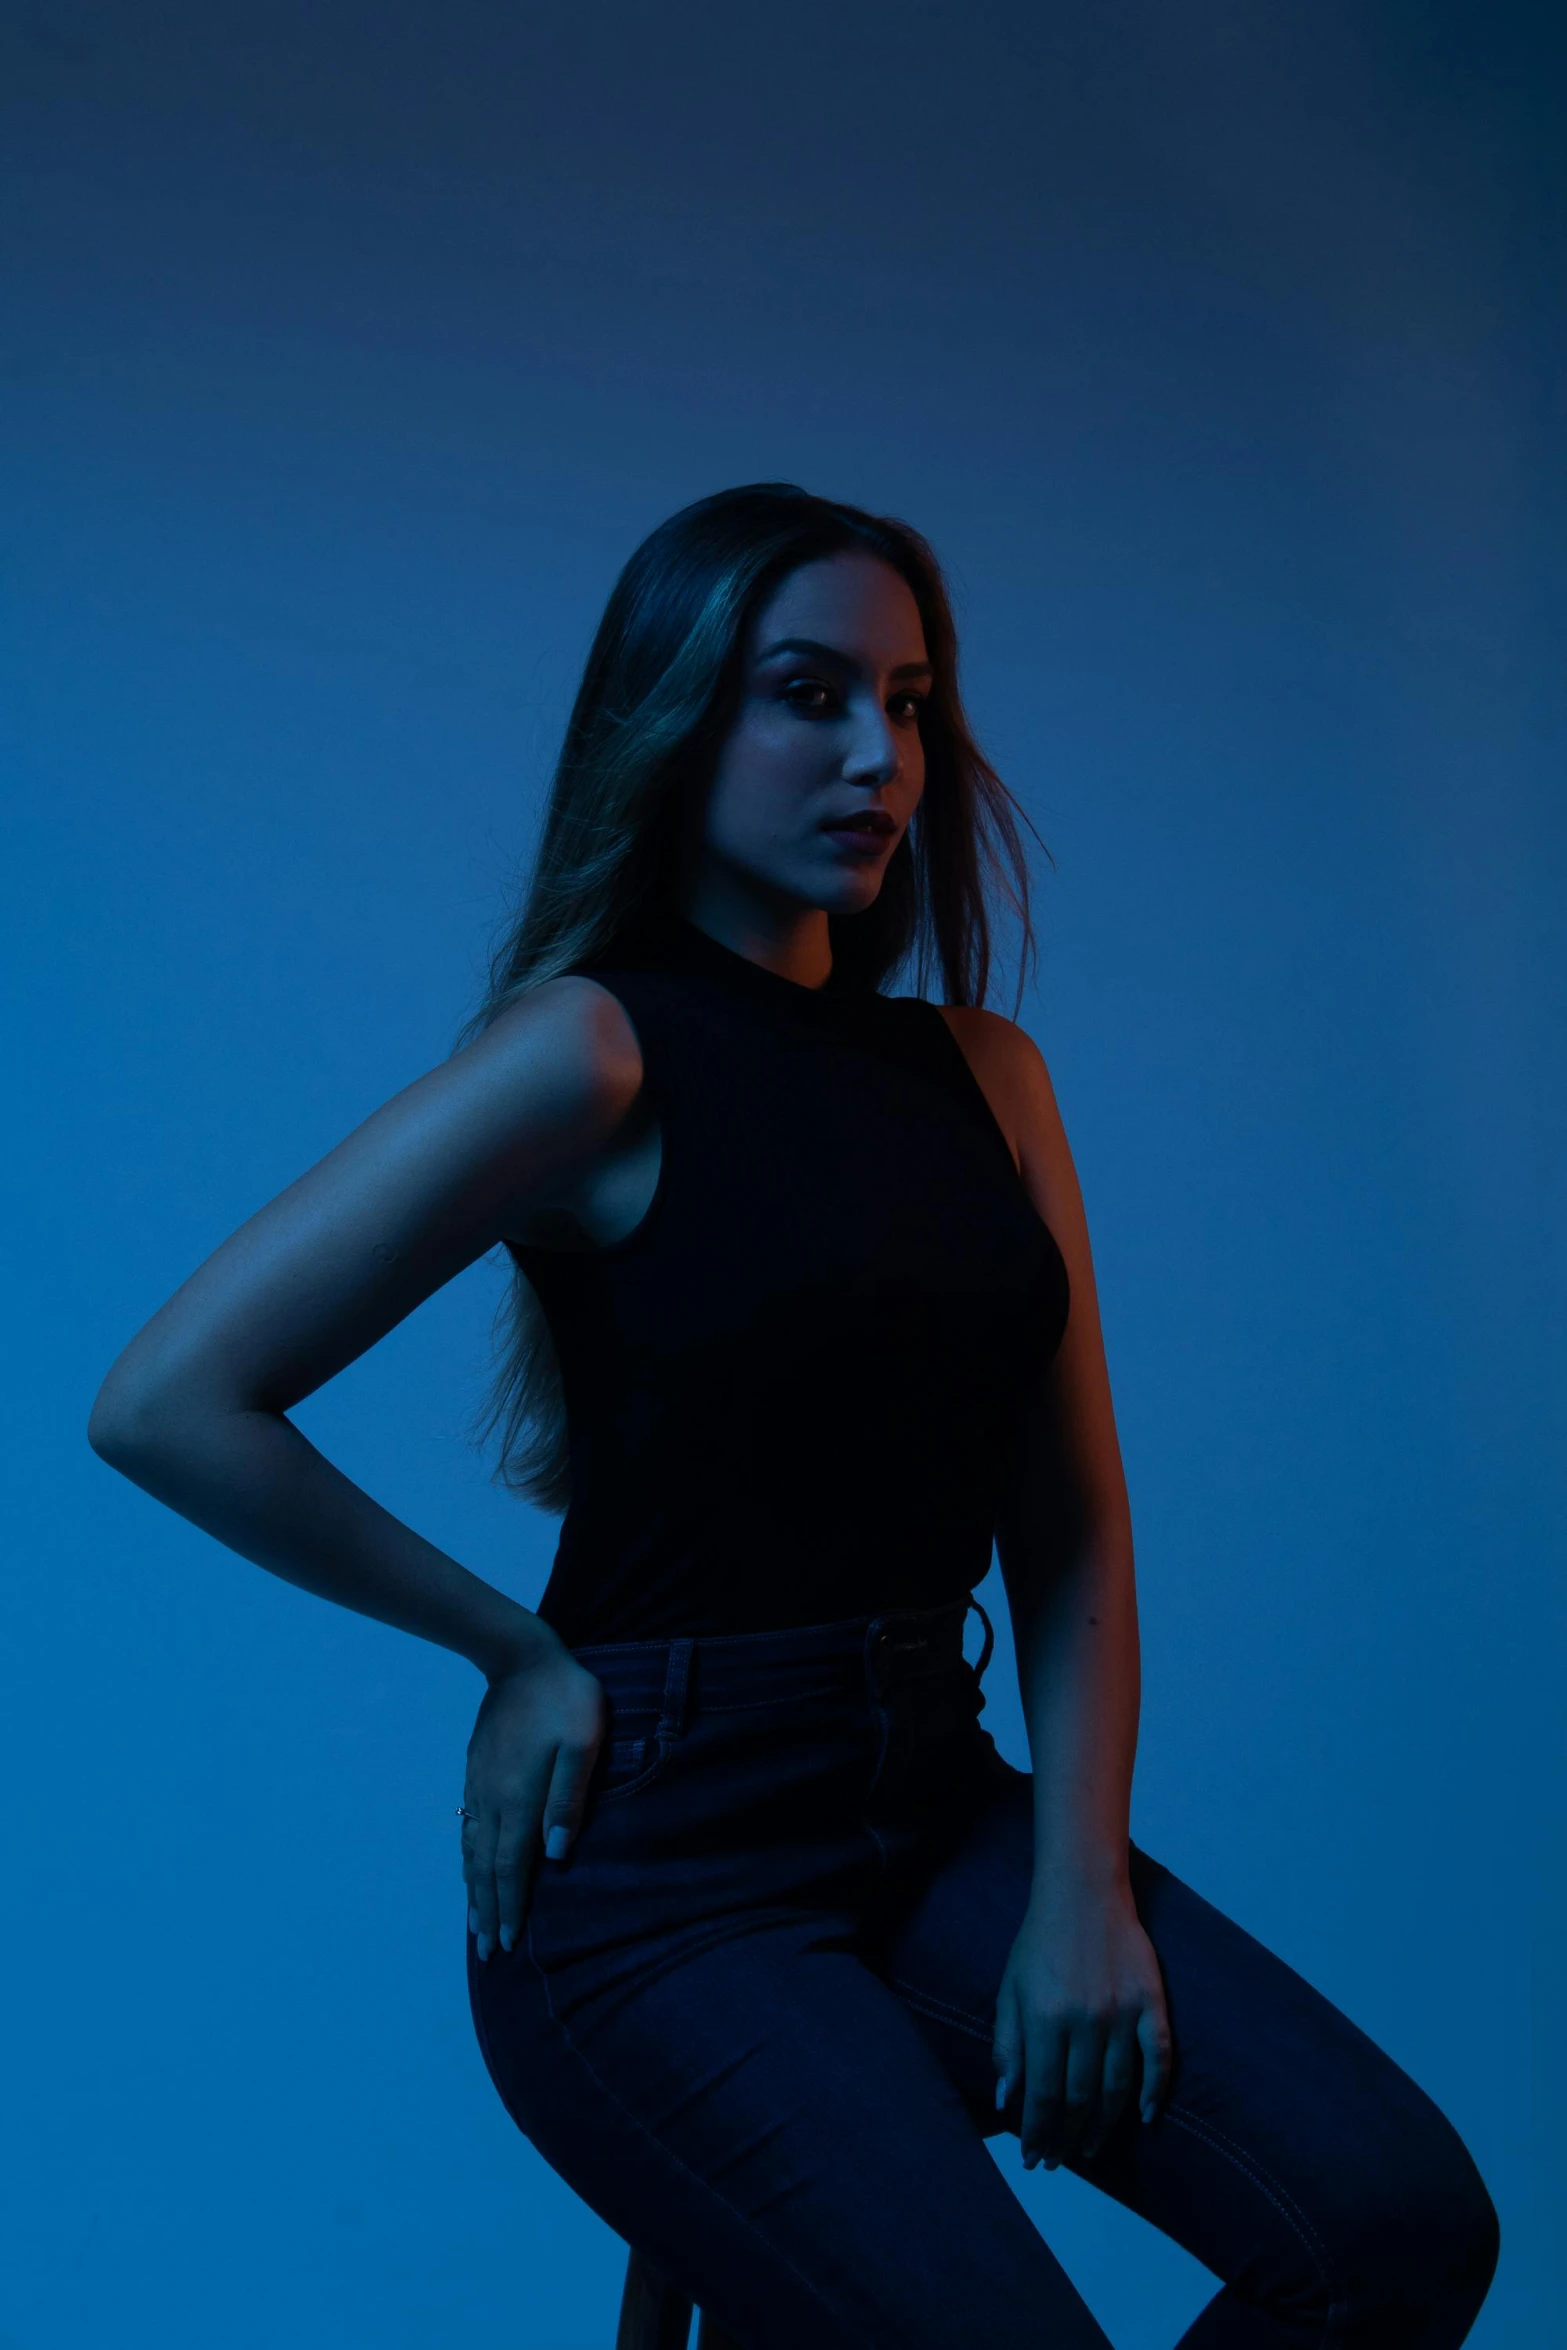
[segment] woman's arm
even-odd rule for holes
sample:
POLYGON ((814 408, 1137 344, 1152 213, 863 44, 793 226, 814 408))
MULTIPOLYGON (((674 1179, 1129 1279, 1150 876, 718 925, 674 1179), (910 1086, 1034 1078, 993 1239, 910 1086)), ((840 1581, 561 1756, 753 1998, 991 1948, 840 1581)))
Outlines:
POLYGON ((1025 1188, 1060 1248, 1070 1278, 1071 1312, 1056 1359, 1028 1403, 1028 1438, 998 1524, 997 1547, 1014 1629, 1020 1685, 1033 1769, 1036 1860, 1029 1908, 999 2001, 996 2058, 1006 2103, 1020 2095, 1024 2163, 1095 2151, 1125 2107, 1141 2073, 1141 2109, 1150 2118, 1169 2076, 1169 2030, 1156 1960, 1136 1918, 1128 1877, 1129 1809, 1140 1695, 1140 1663, 1131 1520, 1110 1392, 1086 1219, 1072 1158, 1044 1059, 1022 1029, 988 1012, 949 1010, 947 1015, 1014 1151, 1025 1188))
POLYGON ((88 1427, 92 1447, 128 1477, 239 1553, 296 1585, 466 1655, 492 1684, 486 1703, 512 1761, 470 1757, 470 1811, 498 1800, 506 1814, 487 1846, 489 1878, 475 1893, 490 1934, 521 1914, 495 1887, 496 1846, 537 1826, 547 1795, 550 1824, 573 1824, 599 1735, 596 1689, 540 1619, 417 1535, 325 1459, 286 1417, 288 1409, 354 1360, 446 1281, 498 1243, 531 1201, 555 1192, 619 1127, 642 1081, 637 1041, 615 999, 589 981, 563 977, 518 1000, 478 1040, 398 1095, 221 1245, 132 1340, 105 1378, 88 1427))

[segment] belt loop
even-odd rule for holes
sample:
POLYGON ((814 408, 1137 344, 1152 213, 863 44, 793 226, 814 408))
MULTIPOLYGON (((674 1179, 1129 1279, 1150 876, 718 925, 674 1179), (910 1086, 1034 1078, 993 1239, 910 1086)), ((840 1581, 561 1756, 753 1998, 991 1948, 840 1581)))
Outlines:
POLYGON ((677 1738, 684 1733, 687 1717, 690 1664, 694 1639, 682 1636, 670 1640, 662 1710, 656 1734, 660 1741, 677 1738))
POLYGON ((990 1618, 981 1603, 971 1595, 966 1606, 973 1609, 980 1615, 984 1628, 984 1640, 981 1655, 974 1669, 976 1680, 981 1680, 992 1653, 994 1645, 994 1633, 990 1618))

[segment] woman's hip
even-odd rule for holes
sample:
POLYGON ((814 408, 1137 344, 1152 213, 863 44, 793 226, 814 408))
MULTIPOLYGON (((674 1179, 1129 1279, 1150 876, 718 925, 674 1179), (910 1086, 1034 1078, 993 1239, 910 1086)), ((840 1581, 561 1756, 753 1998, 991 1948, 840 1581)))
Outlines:
POLYGON ((962 1652, 966 1603, 772 1632, 582 1646, 572 1653, 605 1689, 606 1729, 579 1830, 567 1859, 536 1871, 528 1916, 534 1954, 547 1973, 594 1960, 597 1953, 711 1927, 720 1918, 784 1904, 865 1913, 897 1882, 926 1865, 953 1833, 1000 1761, 981 1723, 984 1653, 975 1665, 962 1652))

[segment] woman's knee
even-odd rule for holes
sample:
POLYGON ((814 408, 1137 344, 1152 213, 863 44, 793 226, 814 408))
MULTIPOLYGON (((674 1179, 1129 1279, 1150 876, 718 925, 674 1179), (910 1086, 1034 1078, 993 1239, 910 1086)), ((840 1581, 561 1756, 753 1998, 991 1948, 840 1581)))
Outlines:
POLYGON ((1399 2313, 1412 2350, 1454 2350, 1465 2338, 1489 2288, 1499 2258, 1500 2228, 1494 2204, 1463 2140, 1437 2108, 1420 2099, 1423 2109, 1390 2139, 1372 2135, 1378 2158, 1375 2176, 1362 2176, 1359 2188, 1354 2267, 1358 2274, 1358 2300, 1399 2313))
POLYGON ((1446 2281, 1448 2306, 1462 2327, 1450 2336, 1455 2343, 1462 2340, 1485 2298, 1497 2268, 1500 2250, 1500 2224, 1494 2203, 1465 2144, 1449 2126, 1450 2147, 1441 2206, 1435 2217, 1434 2241, 1439 2244, 1441 2269, 1446 2281))

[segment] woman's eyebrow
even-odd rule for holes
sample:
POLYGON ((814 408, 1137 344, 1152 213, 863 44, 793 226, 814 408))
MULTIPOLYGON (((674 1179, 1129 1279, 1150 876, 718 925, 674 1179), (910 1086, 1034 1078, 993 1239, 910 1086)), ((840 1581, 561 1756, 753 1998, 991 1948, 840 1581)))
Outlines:
MULTIPOLYGON (((776 641, 757 656, 759 661, 764 662, 784 653, 807 654, 845 669, 857 668, 858 664, 852 657, 820 641, 804 637, 794 637, 776 641)), ((895 679, 933 676, 933 667, 927 659, 897 665, 889 674, 895 679)))

